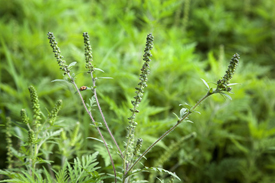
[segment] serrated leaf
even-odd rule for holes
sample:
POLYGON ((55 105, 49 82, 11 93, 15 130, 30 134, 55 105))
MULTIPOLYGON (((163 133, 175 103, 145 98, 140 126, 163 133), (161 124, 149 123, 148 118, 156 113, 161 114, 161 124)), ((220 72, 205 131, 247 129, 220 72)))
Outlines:
POLYGON ((91 108, 92 106, 96 106, 96 101, 95 96, 93 96, 89 99, 90 103, 91 108))
POLYGON ((205 80, 201 78, 201 79, 207 87, 209 90, 209 86, 205 80))

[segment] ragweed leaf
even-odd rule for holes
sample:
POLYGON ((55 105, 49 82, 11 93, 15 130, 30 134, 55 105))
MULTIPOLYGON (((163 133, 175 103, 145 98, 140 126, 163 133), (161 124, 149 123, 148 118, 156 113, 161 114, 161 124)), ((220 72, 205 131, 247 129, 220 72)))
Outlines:
POLYGON ((180 111, 180 118, 181 118, 187 113, 188 109, 184 108, 183 107, 180 111))
POLYGON ((68 67, 69 69, 76 65, 77 63, 78 62, 73 62, 71 63, 70 63, 68 67))
POLYGON ((176 113, 173 113, 177 118, 179 121, 180 119, 177 115, 176 113))
POLYGON ((105 72, 103 70, 98 68, 95 68, 93 69, 101 72, 105 72))
POLYGON ((221 95, 231 100, 233 99, 228 95, 222 92, 220 92, 221 95))
POLYGON ((201 78, 201 79, 204 83, 209 90, 209 86, 205 80, 201 78))

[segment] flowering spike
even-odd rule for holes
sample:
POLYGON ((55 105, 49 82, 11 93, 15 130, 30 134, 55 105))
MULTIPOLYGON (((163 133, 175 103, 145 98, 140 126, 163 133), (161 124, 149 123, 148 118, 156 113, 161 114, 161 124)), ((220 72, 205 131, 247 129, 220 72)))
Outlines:
POLYGON ((135 157, 138 156, 142 145, 143 140, 140 138, 138 139, 137 140, 136 146, 133 152, 133 156, 135 157))
POLYGON ((224 75, 222 79, 217 81, 217 86, 216 90, 217 92, 222 91, 226 91, 228 92, 232 90, 230 89, 232 88, 228 87, 229 82, 232 78, 237 66, 239 62, 240 57, 237 53, 235 54, 234 54, 231 60, 225 75, 224 75))
POLYGON ((25 109, 22 109, 21 112, 21 118, 23 123, 28 124, 29 122, 29 118, 27 116, 25 109))
POLYGON ((34 124, 39 124, 39 122, 41 119, 40 115, 41 115, 40 107, 39 103, 38 96, 33 86, 31 86, 27 89, 29 89, 31 100, 32 107, 34 115, 33 116, 34 124))
POLYGON ((61 70, 66 72, 63 74, 65 75, 67 73, 71 72, 70 71, 68 67, 68 65, 66 65, 66 61, 64 59, 63 61, 63 56, 59 54, 61 53, 61 52, 58 46, 57 45, 57 41, 56 43, 55 37, 52 32, 48 32, 47 36, 48 35, 49 42, 50 44, 53 49, 54 54, 56 58, 61 70))
MULTIPOLYGON (((153 47, 153 38, 152 33, 148 34, 143 57, 144 63, 141 69, 141 73, 139 78, 140 82, 138 83, 138 87, 136 87, 136 92, 135 90, 136 96, 133 98, 136 100, 131 101, 133 108, 129 110, 132 112, 132 116, 128 118, 129 120, 129 126, 127 129, 127 134, 126 138, 128 139, 125 148, 125 157, 124 163, 131 162, 131 158, 134 152, 135 154, 137 150, 134 150, 134 135, 135 127, 137 126, 137 122, 133 121, 135 120, 135 114, 140 112, 137 108, 142 99, 144 91, 144 88, 148 86, 147 85, 146 83, 148 79, 147 80, 147 75, 148 75, 150 71, 148 70, 150 69, 149 64, 151 60, 149 59, 152 55, 150 51, 153 47), (132 152, 132 154, 130 153, 128 152, 132 152)), ((139 142, 141 147, 141 142, 137 141, 139 142)))
POLYGON ((58 100, 56 103, 55 107, 51 112, 49 115, 49 122, 52 126, 53 125, 56 119, 58 113, 61 107, 62 101, 63 100, 58 100))
POLYGON ((92 52, 92 50, 89 39, 89 36, 87 32, 84 32, 83 35, 84 39, 85 55, 86 65, 86 69, 88 69, 90 73, 91 72, 94 70, 93 66, 91 62, 93 61, 92 52))

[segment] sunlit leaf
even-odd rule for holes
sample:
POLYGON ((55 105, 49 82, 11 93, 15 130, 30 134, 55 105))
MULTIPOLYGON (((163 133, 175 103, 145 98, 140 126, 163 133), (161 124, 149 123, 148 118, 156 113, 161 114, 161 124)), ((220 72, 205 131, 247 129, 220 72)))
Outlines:
POLYGON ((95 68, 93 69, 98 71, 105 72, 103 70, 98 68, 95 68))
POLYGON ((184 108, 183 107, 180 111, 180 118, 181 118, 187 113, 188 109, 184 108))
POLYGON ((69 64, 68 68, 70 68, 77 64, 77 62, 73 62, 69 64))
POLYGON ((205 80, 201 78, 201 79, 204 83, 209 90, 209 86, 205 80))

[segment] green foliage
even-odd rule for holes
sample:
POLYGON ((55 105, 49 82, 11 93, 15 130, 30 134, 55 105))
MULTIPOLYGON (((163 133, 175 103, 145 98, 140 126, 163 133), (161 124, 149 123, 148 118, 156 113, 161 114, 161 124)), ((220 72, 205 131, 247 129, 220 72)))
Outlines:
MULTIPOLYGON (((274 24, 274 0, 257 1, 249 0, 231 2, 226 0, 214 1, 180 1, 176 0, 162 1, 154 0, 145 2, 137 0, 122 0, 116 3, 109 1, 68 1, 62 0, 57 3, 53 1, 0 1, 0 55, 1 59, 0 70, 0 120, 2 126, 7 117, 11 117, 10 132, 12 136, 13 148, 9 148, 10 142, 1 144, 1 169, 6 168, 10 161, 15 167, 24 167, 28 140, 27 119, 32 120, 28 86, 33 84, 39 98, 42 126, 50 116, 57 101, 61 99, 63 103, 53 126, 47 125, 41 128, 50 130, 37 143, 44 141, 39 155, 46 163, 39 164, 37 168, 44 173, 34 175, 37 180, 47 180, 47 176, 51 176, 50 169, 58 172, 74 157, 93 152, 101 147, 98 158, 99 166, 104 167, 109 161, 107 153, 97 141, 87 140, 87 137, 100 138, 83 108, 70 82, 49 82, 64 79, 52 55, 45 36, 48 31, 54 32, 60 48, 70 68, 75 74, 74 78, 78 86, 88 86, 91 90, 86 90, 81 92, 86 103, 90 103, 90 110, 98 123, 103 121, 90 100, 92 95, 91 77, 87 74, 82 37, 82 32, 88 32, 93 54, 94 69, 98 77, 112 77, 112 80, 97 79, 97 90, 102 109, 109 126, 120 146, 124 144, 131 100, 138 80, 144 45, 144 37, 151 31, 155 37, 152 61, 146 90, 139 108, 140 112, 136 119, 138 123, 135 136, 143 139, 141 153, 164 132, 176 123, 177 119, 173 116, 173 112, 179 115, 182 108, 179 104, 189 103, 192 107, 207 90, 200 78, 204 79, 210 88, 216 88, 215 82, 222 77, 227 68, 228 62, 233 53, 237 52, 241 55, 240 64, 231 82, 239 84, 232 87, 231 101, 218 95, 210 97, 198 107, 199 114, 194 113, 188 118, 194 123, 183 123, 146 155, 146 166, 151 167, 159 157, 169 151, 169 144, 179 142, 182 137, 193 132, 197 134, 196 139, 185 143, 162 164, 163 168, 176 173, 184 182, 217 182, 221 183, 232 182, 274 182, 275 84, 274 73, 274 24), (77 121, 79 121, 79 132, 71 146, 71 141, 77 121), (25 110, 25 122, 21 123, 21 109, 25 110), (13 154, 12 160, 7 162, 6 152, 13 154), (100 68, 105 72, 99 72, 95 68, 100 68), (48 168, 49 162, 53 168, 48 168)), ((28 182, 34 179, 22 168, 20 175, 14 175, 14 179, 28 182)), ((100 127, 109 146, 113 145, 105 127, 100 127)), ((148 173, 135 174, 136 180, 147 180, 148 173)), ((64 168, 63 177, 60 173, 60 180, 69 175, 64 168)), ((111 173, 110 167, 105 167, 102 171, 111 173)), ((5 175, 13 176, 13 171, 9 169, 5 175)), ((113 156, 116 163, 121 160, 119 156, 113 156)), ((7 135, 3 131, 0 135, 3 140, 7 135)), ((116 149, 112 148, 111 153, 116 155, 116 149)))
POLYGON ((26 183, 26 182, 35 183, 41 183, 45 182, 52 183, 62 183, 66 182, 70 183, 79 182, 99 182, 103 179, 108 178, 105 176, 106 177, 101 177, 101 173, 100 175, 96 170, 100 168, 95 166, 97 165, 96 158, 98 153, 94 153, 94 154, 86 156, 82 156, 81 161, 79 158, 75 158, 74 161, 73 165, 70 165, 70 163, 66 161, 64 165, 60 170, 59 172, 56 172, 56 180, 50 175, 45 167, 39 171, 35 171, 34 169, 30 169, 33 171, 34 175, 30 175, 28 171, 24 170, 23 170, 19 172, 14 172, 6 170, 7 171, 0 170, 0 174, 6 175, 7 176, 11 179, 0 181, 1 182, 7 181, 11 182, 26 183))

